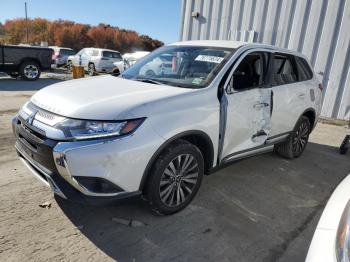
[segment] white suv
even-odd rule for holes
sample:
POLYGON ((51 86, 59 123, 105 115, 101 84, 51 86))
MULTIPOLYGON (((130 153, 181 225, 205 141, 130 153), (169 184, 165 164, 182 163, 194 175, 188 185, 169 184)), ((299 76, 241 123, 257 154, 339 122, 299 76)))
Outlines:
POLYGON ((78 201, 111 200, 143 194, 157 213, 169 214, 179 211, 189 204, 199 189, 203 176, 230 162, 274 149, 278 154, 290 159, 300 157, 307 144, 309 135, 317 121, 321 105, 322 88, 305 57, 295 52, 266 45, 228 41, 191 41, 175 43, 158 49, 127 70, 119 77, 108 75, 95 78, 81 79, 58 83, 38 91, 21 109, 13 121, 13 130, 17 138, 16 145, 19 156, 35 175, 52 188, 54 192, 62 197, 78 201), (156 58, 171 56, 171 70, 150 76, 141 74, 156 58))
POLYGON ((81 50, 75 55, 69 56, 67 60, 68 67, 70 70, 72 65, 79 65, 83 66, 86 71, 87 71, 89 75, 93 76, 97 73, 112 73, 112 72, 116 73, 115 66, 119 69, 118 73, 122 73, 125 69, 124 62, 120 53, 117 51, 107 49, 95 48, 85 48, 81 50))

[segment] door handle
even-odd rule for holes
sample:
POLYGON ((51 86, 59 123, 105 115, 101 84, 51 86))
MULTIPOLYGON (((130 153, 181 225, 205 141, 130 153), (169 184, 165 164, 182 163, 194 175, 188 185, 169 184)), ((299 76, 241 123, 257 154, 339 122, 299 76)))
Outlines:
POLYGON ((297 96, 302 99, 305 97, 305 93, 302 93, 297 96))
POLYGON ((259 110, 265 107, 268 107, 270 105, 267 103, 257 103, 253 105, 253 108, 259 110))

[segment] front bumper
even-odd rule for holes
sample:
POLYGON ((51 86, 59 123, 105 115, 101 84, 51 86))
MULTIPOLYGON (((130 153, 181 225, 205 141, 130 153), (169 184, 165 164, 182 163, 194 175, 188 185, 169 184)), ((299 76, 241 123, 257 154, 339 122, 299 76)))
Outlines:
POLYGON ((66 153, 72 150, 94 144, 99 143, 98 141, 87 141, 64 143, 46 138, 40 131, 26 125, 25 121, 19 117, 15 117, 12 121, 13 131, 16 137, 16 142, 15 146, 18 154, 21 160, 36 177, 46 185, 50 187, 54 193, 61 197, 77 202, 93 204, 109 202, 138 195, 142 192, 138 191, 126 191, 117 185, 109 181, 107 182, 114 185, 114 192, 95 192, 89 189, 78 182, 78 178, 71 175, 67 162, 66 153))

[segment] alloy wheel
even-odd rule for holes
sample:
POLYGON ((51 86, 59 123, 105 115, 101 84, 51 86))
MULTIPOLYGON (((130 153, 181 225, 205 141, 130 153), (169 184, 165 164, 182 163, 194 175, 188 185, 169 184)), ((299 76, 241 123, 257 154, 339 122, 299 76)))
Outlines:
POLYGON ((196 185, 198 181, 199 173, 199 166, 197 161, 195 157, 190 154, 183 154, 174 158, 168 165, 165 169, 161 177, 159 188, 159 192, 162 203, 170 207, 174 207, 178 206, 182 204, 191 196, 196 185))
POLYGON ((32 65, 26 65, 24 68, 24 75, 29 79, 34 79, 38 76, 39 72, 38 68, 36 66, 32 65))
POLYGON ((295 156, 297 156, 301 154, 305 147, 308 141, 309 131, 309 127, 307 123, 306 122, 302 122, 296 131, 293 140, 293 152, 295 156))
POLYGON ((94 76, 95 72, 95 69, 93 64, 90 64, 88 68, 88 73, 90 76, 94 76))

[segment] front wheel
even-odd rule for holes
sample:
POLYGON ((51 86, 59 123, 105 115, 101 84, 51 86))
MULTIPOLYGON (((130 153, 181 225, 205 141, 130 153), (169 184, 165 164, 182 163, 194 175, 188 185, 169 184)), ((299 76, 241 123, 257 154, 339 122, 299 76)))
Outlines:
POLYGON ((16 78, 20 75, 19 74, 18 72, 11 72, 7 74, 12 78, 16 78))
POLYGON ((199 149, 192 144, 184 140, 180 140, 169 147, 159 156, 152 169, 150 177, 147 184, 146 192, 146 196, 155 212, 162 215, 168 215, 179 211, 186 207, 192 200, 196 194, 200 186, 204 172, 204 162, 203 157, 199 149))
POLYGON ((72 61, 68 61, 66 67, 67 67, 67 71, 69 72, 73 72, 72 71, 73 64, 72 66, 72 61))
POLYGON ((310 122, 308 118, 304 116, 302 116, 298 121, 293 131, 285 142, 282 143, 275 146, 274 150, 280 155, 286 158, 290 159, 297 158, 302 154, 305 149, 308 142, 310 131, 311 133, 311 127, 310 122))
POLYGON ((88 75, 90 76, 94 76, 96 74, 95 67, 93 63, 90 63, 88 66, 88 75))

